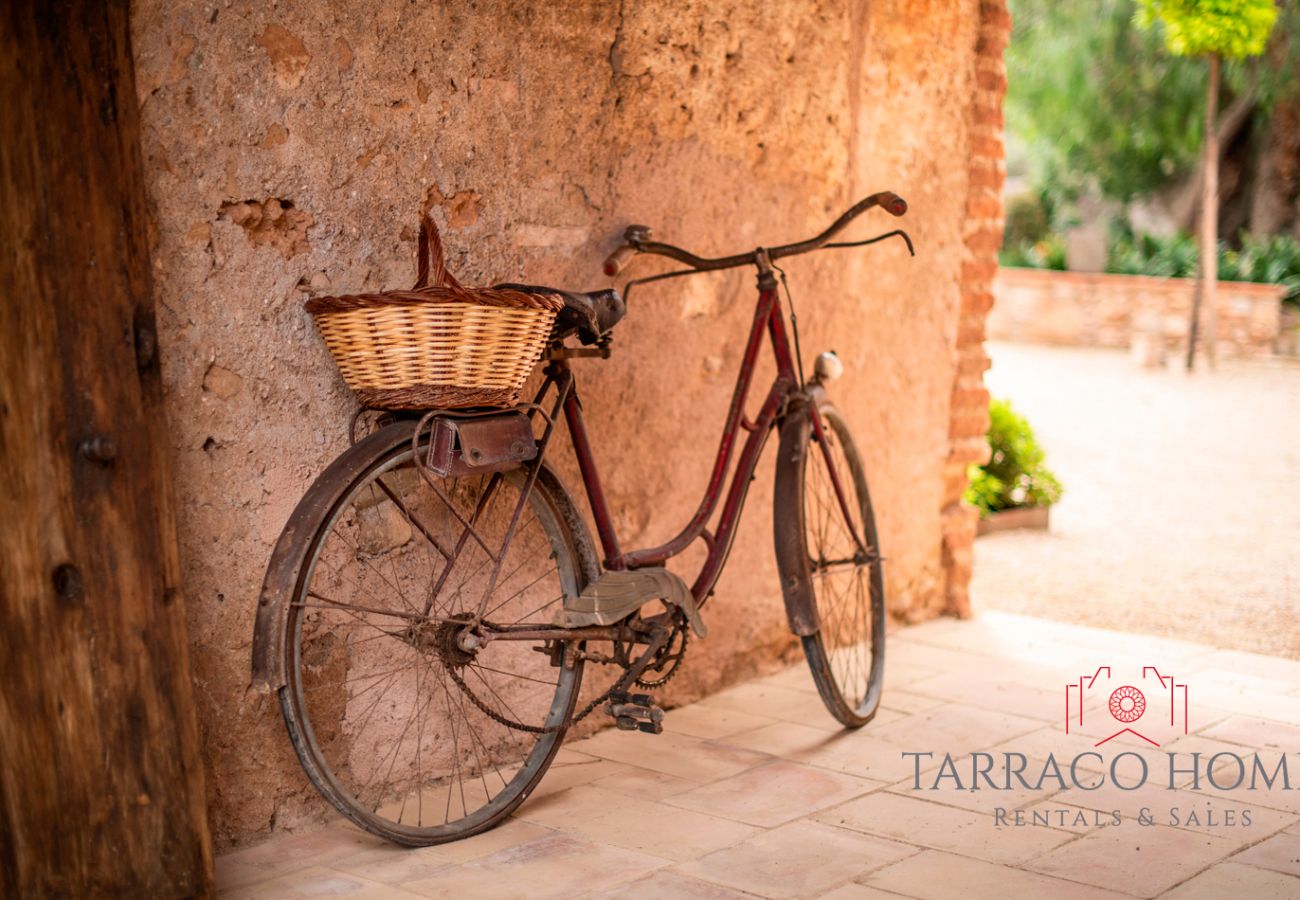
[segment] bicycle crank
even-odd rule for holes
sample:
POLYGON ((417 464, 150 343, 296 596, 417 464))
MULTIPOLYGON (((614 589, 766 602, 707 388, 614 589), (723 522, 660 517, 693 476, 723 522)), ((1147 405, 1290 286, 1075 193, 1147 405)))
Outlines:
POLYGON ((614 691, 609 696, 610 701, 606 707, 606 711, 615 718, 617 727, 621 730, 637 730, 645 733, 660 734, 663 730, 664 710, 655 703, 653 696, 646 694, 631 694, 624 691, 614 691))

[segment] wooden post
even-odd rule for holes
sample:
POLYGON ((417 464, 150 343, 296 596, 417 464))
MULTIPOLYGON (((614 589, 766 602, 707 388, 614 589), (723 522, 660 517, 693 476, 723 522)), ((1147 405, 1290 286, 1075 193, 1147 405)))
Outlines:
POLYGON ((8 0, 0 11, 0 337, 0 831, 0 897, 208 897, 212 892, 212 856, 186 642, 151 289, 147 220, 127 3, 107 0, 8 0))
POLYGON ((1191 309, 1186 365, 1188 372, 1193 369, 1202 313, 1205 320, 1204 348, 1207 365, 1212 371, 1216 366, 1218 316, 1216 292, 1217 282, 1217 236, 1219 147, 1217 114, 1220 74, 1220 57, 1213 53, 1209 59, 1209 70, 1203 144, 1198 276, 1191 309))
POLYGON ((1217 121, 1217 111, 1220 77, 1220 56, 1212 54, 1209 61, 1209 83, 1206 108, 1204 185, 1201 215, 1201 266, 1205 320, 1205 359, 1210 370, 1216 367, 1217 353, 1218 312, 1216 292, 1217 280, 1218 173, 1220 162, 1217 121))

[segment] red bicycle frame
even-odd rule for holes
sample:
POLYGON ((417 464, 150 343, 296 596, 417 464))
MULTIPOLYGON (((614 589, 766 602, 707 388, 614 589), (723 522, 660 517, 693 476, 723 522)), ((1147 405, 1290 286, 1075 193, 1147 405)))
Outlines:
MULTIPOLYGON (((571 371, 565 358, 554 359, 547 371, 551 381, 568 383, 563 411, 602 548, 605 569, 616 570, 659 565, 684 551, 697 538, 703 539, 709 552, 691 588, 697 604, 702 604, 715 587, 729 552, 752 476, 770 431, 786 413, 792 398, 802 395, 774 277, 768 270, 760 273, 758 301, 714 464, 704 496, 690 522, 673 538, 659 546, 625 552, 621 549, 603 489, 571 371), (778 372, 754 421, 743 414, 764 333, 769 337, 778 372), (748 432, 714 533, 706 527, 717 506, 741 429, 748 432)), ((866 552, 825 440, 815 403, 807 403, 815 438, 823 450, 839 504, 862 552, 866 552)))

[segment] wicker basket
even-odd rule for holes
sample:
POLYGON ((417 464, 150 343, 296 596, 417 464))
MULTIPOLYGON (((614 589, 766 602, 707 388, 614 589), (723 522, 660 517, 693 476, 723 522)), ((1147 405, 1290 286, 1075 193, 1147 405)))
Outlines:
POLYGON ((411 290, 312 298, 306 304, 346 383, 357 393, 363 406, 384 409, 423 409, 509 406, 517 402, 519 391, 543 349, 563 300, 557 295, 498 289, 467 289, 446 271, 439 231, 427 215, 421 223, 417 283, 411 290))

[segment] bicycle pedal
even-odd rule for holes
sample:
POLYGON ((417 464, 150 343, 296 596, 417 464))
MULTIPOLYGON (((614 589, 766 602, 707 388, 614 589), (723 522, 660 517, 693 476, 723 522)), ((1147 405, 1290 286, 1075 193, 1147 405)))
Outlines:
POLYGON ((643 733, 654 734, 661 734, 663 731, 663 726, 661 721, 643 721, 631 716, 620 716, 616 718, 616 725, 619 730, 629 731, 636 730, 643 733))
POLYGON ((621 730, 638 730, 645 733, 658 734, 663 732, 662 722, 665 714, 664 710, 656 705, 652 696, 644 694, 628 694, 624 692, 617 692, 611 695, 606 711, 615 719, 617 727, 621 730))
POLYGON ((648 694, 632 694, 622 691, 618 691, 610 694, 610 700, 614 703, 629 704, 640 707, 650 708, 655 706, 654 697, 648 694))

